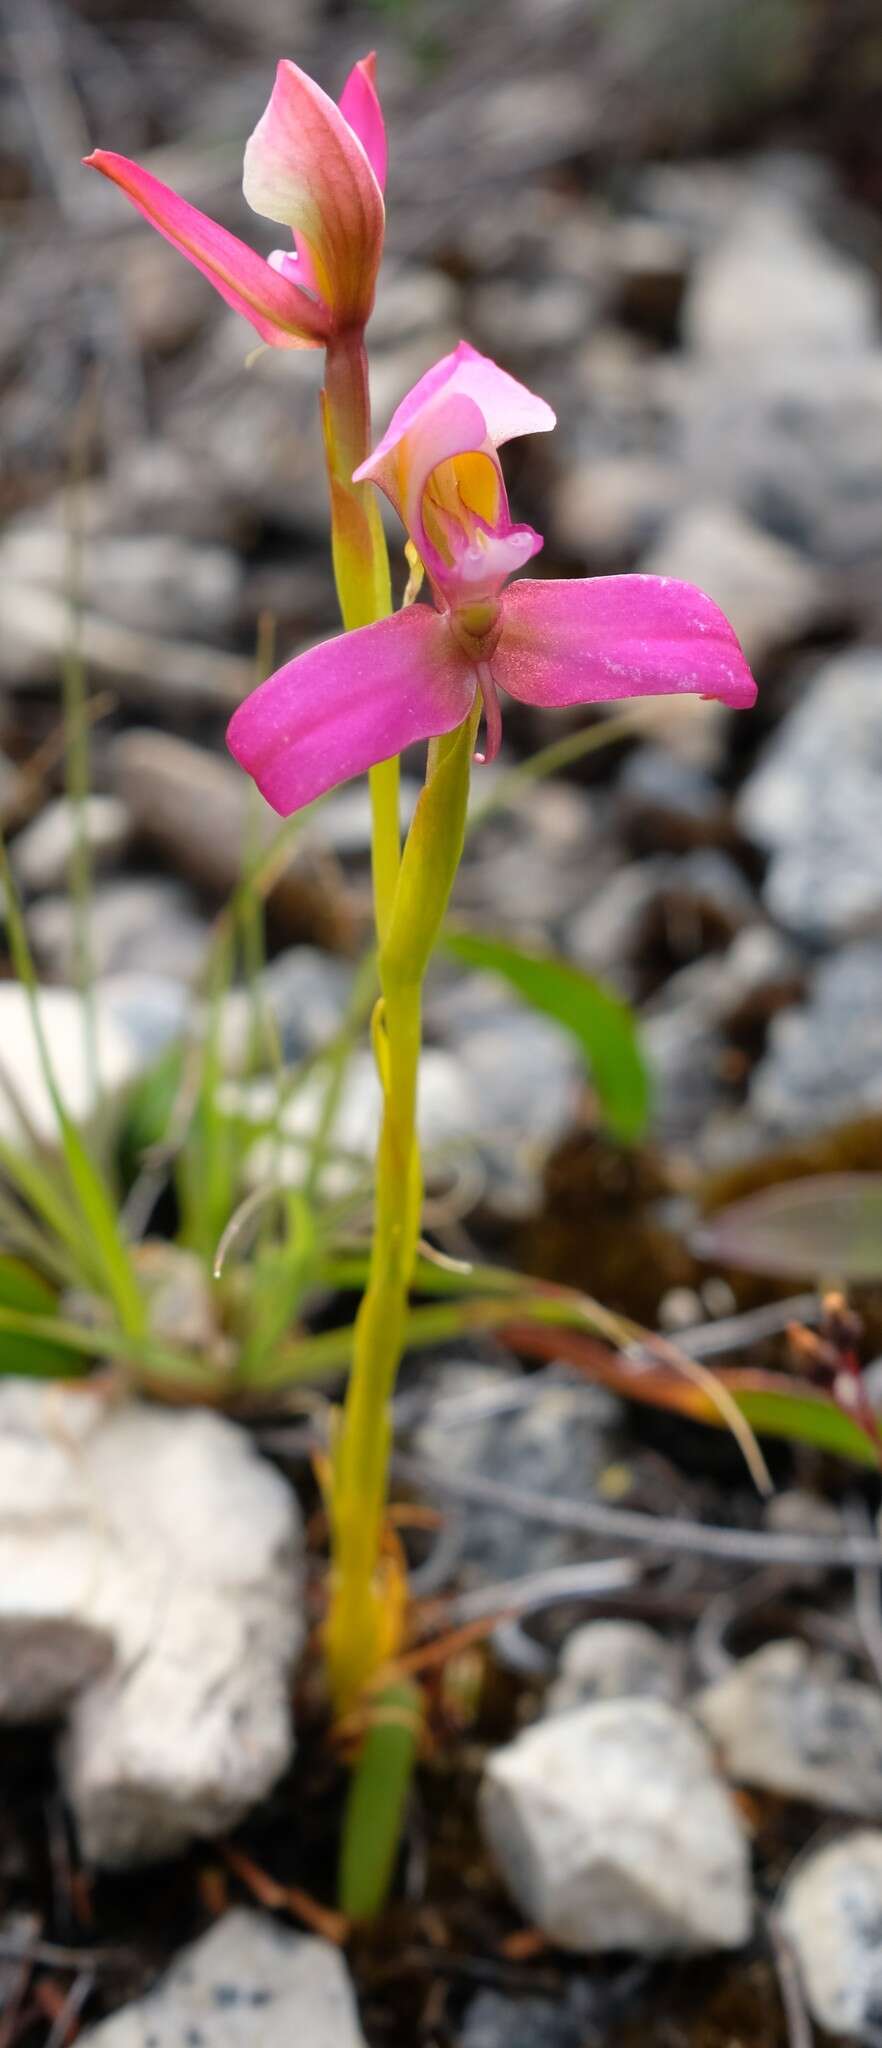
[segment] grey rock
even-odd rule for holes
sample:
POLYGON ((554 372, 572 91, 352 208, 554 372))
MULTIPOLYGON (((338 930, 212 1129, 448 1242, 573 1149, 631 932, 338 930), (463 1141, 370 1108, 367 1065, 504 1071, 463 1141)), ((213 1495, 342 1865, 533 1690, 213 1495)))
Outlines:
POLYGON ((664 747, 644 746, 632 753, 624 766, 617 785, 618 807, 628 833, 646 850, 681 851, 698 846, 718 843, 727 830, 727 805, 717 784, 696 766, 678 759, 664 747))
POLYGON ((808 1801, 818 1807, 882 1818, 882 1699, 872 1686, 841 1677, 836 1667, 814 1657, 801 1641, 768 1643, 698 1695, 693 1708, 722 1754, 724 1769, 733 1780, 808 1801))
MULTIPOLYGON (((287 949, 275 958, 261 975, 257 992, 259 1007, 268 1009, 276 1029, 283 1058, 287 1062, 296 1062, 326 1044, 341 1027, 352 985, 352 968, 348 963, 314 947, 303 945, 287 949)), ((224 1006, 223 1037, 225 1054, 233 1066, 240 1066, 251 1041, 254 1022, 254 1003, 249 990, 234 990, 224 1006)))
MULTIPOLYGON (((117 736, 110 749, 110 770, 116 788, 129 807, 135 833, 197 888, 216 896, 228 896, 240 878, 245 847, 263 851, 279 833, 279 818, 256 793, 235 764, 189 742, 158 731, 135 728, 117 736)), ((295 846, 269 898, 274 913, 292 935, 332 941, 339 936, 345 920, 324 866, 307 851, 295 846)))
MULTIPOLYGON (((231 713, 253 685, 253 664, 238 656, 192 640, 168 637, 122 624, 94 610, 85 610, 79 619, 79 644, 83 662, 93 682, 109 685, 121 697, 142 707, 147 703, 179 715, 182 707, 231 713)), ((66 598, 46 586, 11 578, 0 581, 0 680, 15 689, 53 685, 70 642, 70 609, 66 598)))
MULTIPOLYGON (((369 859, 372 839, 372 808, 368 783, 362 779, 335 789, 313 818, 305 822, 304 837, 307 844, 315 844, 325 850, 329 849, 343 861, 369 859)), ((422 785, 416 778, 403 775, 399 785, 399 819, 403 834, 410 825, 422 785)))
POLYGON ((759 527, 734 505, 709 499, 673 514, 639 564, 643 573, 676 578, 697 584, 713 598, 733 625, 750 663, 761 671, 771 654, 802 639, 830 612, 830 595, 820 571, 793 548, 759 527))
POLYGON ((595 2036, 593 2022, 596 1999, 591 1986, 577 1979, 569 1981, 555 2000, 542 1997, 513 1998, 494 1991, 482 1991, 470 2002, 464 2017, 457 2048, 582 2048, 595 2036))
MULTIPOLYGON (((241 571, 235 555, 227 548, 201 546, 180 536, 115 531, 110 506, 98 499, 95 519, 88 519, 90 546, 85 550, 79 601, 95 607, 97 614, 140 632, 151 633, 159 620, 167 633, 218 632, 233 623, 241 589, 241 571)), ((39 525, 30 519, 18 521, 8 528, 0 545, 0 575, 63 595, 67 591, 70 575, 69 509, 55 501, 42 513, 39 525)), ((140 243, 142 250, 160 249, 149 241, 140 243)))
POLYGON ((560 1713, 593 1701, 626 1698, 659 1698, 675 1704, 681 1692, 679 1660, 675 1650, 655 1631, 642 1623, 626 1620, 599 1620, 586 1623, 568 1635, 560 1655, 559 1675, 549 1689, 545 1701, 546 1713, 560 1713))
POLYGON ((616 220, 613 250, 619 314, 626 321, 664 341, 670 341, 676 330, 684 291, 690 271, 690 253, 686 237, 666 222, 646 216, 635 216, 616 220))
POLYGON ((878 2048, 882 2018, 882 1831, 861 1828, 801 1859, 785 1886, 779 1908, 781 1925, 794 1950, 812 2019, 830 2034, 867 2044, 867 2048, 878 2048))
MULTIPOLYGON (((101 977, 138 974, 148 960, 151 972, 170 982, 192 984, 205 965, 211 935, 209 921, 198 914, 191 892, 170 879, 143 876, 116 878, 97 883, 91 894, 88 921, 88 949, 92 971, 101 977)), ((51 973, 66 977, 74 976, 77 963, 77 923, 75 907, 69 895, 42 897, 27 913, 28 930, 36 958, 51 973)))
POLYGON ((823 356, 853 356, 873 346, 879 335, 879 307, 873 280, 868 270, 815 234, 800 210, 779 194, 757 192, 719 243, 702 257, 688 290, 682 316, 686 346, 701 354, 743 361, 745 355, 814 353, 823 356))
POLYGON ((488 1762, 480 1794, 480 1821, 487 1845, 521 1913, 561 1947, 587 1953, 626 1949, 648 1956, 742 1946, 749 1937, 751 1921, 748 1844, 734 1804, 714 1772, 707 1745, 685 1715, 660 1700, 622 1699, 591 1704, 548 1719, 494 1754, 488 1762))
MULTIPOLYGON (((34 894, 65 887, 69 880, 80 828, 76 808, 68 798, 57 798, 46 803, 38 814, 17 836, 13 849, 13 865, 18 882, 24 890, 34 894)), ((113 865, 125 851, 129 835, 129 819, 126 806, 116 797, 107 795, 89 795, 82 806, 82 831, 91 870, 113 865)))
POLYGON ((641 967, 649 946, 660 944, 690 960, 704 943, 729 939, 756 920, 756 908, 750 886, 727 854, 712 848, 699 848, 681 856, 659 854, 618 869, 588 904, 567 923, 567 949, 577 962, 594 972, 611 976, 626 995, 635 992, 637 968, 641 967))
POLYGON ((188 994, 180 982, 164 974, 132 971, 112 974, 95 984, 97 1001, 123 1030, 135 1046, 144 1065, 149 1065, 181 1034, 188 1016, 188 994))
POLYGON ((765 1054, 754 1069, 749 1091, 749 1109, 756 1124, 773 1136, 798 1136, 882 1105, 882 954, 877 942, 865 940, 846 947, 821 964, 812 979, 808 1000, 772 1019, 765 1054))
MULTIPOLYGON (((452 1459, 459 1470, 558 1497, 586 1498, 616 1452, 620 1419, 618 1403, 602 1389, 549 1378, 519 1406, 512 1403, 510 1376, 493 1367, 447 1361, 437 1368, 433 1382, 437 1396, 428 1415, 413 1434, 413 1448, 419 1456, 448 1467, 452 1459)), ((566 1531, 515 1524, 509 1514, 471 1504, 463 1512, 463 1562, 470 1579, 505 1580, 527 1571, 549 1568, 584 1554, 584 1544, 566 1531)))
POLYGON ((331 1942, 292 1931, 266 1915, 240 1908, 226 1912, 201 1938, 181 1952, 153 1991, 80 2035, 81 2048, 185 2048, 279 2048, 289 2048, 296 2040, 311 2048, 366 2048, 344 1959, 331 1942))
POLYGON ((492 354, 511 355, 514 351, 520 361, 556 350, 570 350, 582 339, 592 312, 592 292, 584 280, 561 277, 529 281, 501 279, 482 284, 471 295, 470 320, 484 350, 492 354))
MULTIPOLYGON (((727 499, 752 523, 823 565, 872 569, 877 560, 882 506, 882 482, 878 454, 882 432, 882 350, 843 361, 793 351, 786 359, 748 359, 740 373, 737 364, 703 366, 688 357, 661 358, 652 378, 666 444, 679 466, 686 503, 719 502, 721 476, 726 479, 727 499)), ((853 599, 840 579, 834 589, 820 572, 811 608, 822 619, 826 608, 857 617, 853 599)), ((774 592, 765 587, 765 600, 775 624, 774 592)), ((794 576, 793 598, 801 596, 794 576)), ((791 579, 785 569, 785 591, 791 579)))
POLYGON ((678 501, 681 486, 674 466, 658 457, 637 453, 602 455, 583 463, 577 460, 565 468, 553 495, 553 520, 556 537, 573 555, 599 569, 617 570, 637 560, 653 543, 678 501))
POLYGON ((641 1023, 641 1045, 652 1078, 654 1127, 665 1142, 675 1144, 699 1138, 711 1113, 726 1102, 725 1069, 726 1040, 696 1002, 671 1003, 659 1012, 645 1016, 641 1023))
POLYGON ((163 1412, 136 1402, 113 1409, 98 1395, 7 1379, 0 1388, 0 1631, 4 1716, 71 1712, 60 1754, 63 1781, 87 1861, 114 1866, 162 1857, 195 1837, 223 1832, 266 1792, 287 1764, 292 1747, 288 1680, 305 1631, 300 1604, 302 1536, 296 1501, 283 1479, 257 1456, 245 1432, 212 1413, 163 1412), (70 1699, 74 1658, 93 1667, 99 1644, 105 1668, 70 1699), (39 1689, 33 1681, 37 1650, 42 1655, 39 1689), (20 1647, 23 1661, 21 1692, 15 1678, 20 1647))
POLYGON ((882 649, 849 652, 826 664, 795 709, 786 716, 759 765, 742 790, 738 816, 745 832, 772 855, 764 895, 772 915, 785 927, 816 944, 832 944, 882 928, 882 649))

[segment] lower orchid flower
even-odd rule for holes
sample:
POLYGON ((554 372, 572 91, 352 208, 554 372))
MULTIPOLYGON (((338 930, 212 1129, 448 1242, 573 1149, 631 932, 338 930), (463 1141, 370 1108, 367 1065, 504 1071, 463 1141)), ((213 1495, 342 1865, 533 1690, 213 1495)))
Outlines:
POLYGON ((415 604, 389 618, 325 642, 281 667, 240 706, 230 724, 227 743, 276 811, 287 816, 337 784, 423 740, 449 733, 465 721, 480 695, 486 726, 485 760, 497 754, 501 736, 500 691, 531 705, 560 707, 660 694, 697 694, 742 709, 752 705, 757 689, 734 631, 714 601, 689 583, 637 574, 579 580, 507 582, 543 546, 533 528, 512 523, 497 450, 511 436, 554 426, 551 408, 464 342, 421 379, 396 412, 386 434, 355 477, 375 481, 398 509, 428 578, 435 605, 415 604))

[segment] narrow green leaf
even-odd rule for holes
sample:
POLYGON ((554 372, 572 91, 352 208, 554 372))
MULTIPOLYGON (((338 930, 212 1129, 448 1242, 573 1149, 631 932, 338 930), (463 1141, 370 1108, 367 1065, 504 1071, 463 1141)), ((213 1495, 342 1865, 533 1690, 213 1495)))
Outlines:
POLYGON ((422 1717, 420 1692, 410 1681, 400 1680, 390 1683, 368 1701, 371 1719, 363 1749, 351 1776, 344 1814, 339 1877, 339 1904, 348 1919, 364 1922, 375 1917, 385 1902, 391 1880, 403 1824, 407 1795, 412 1777, 422 1717))
POLYGON ((443 936, 444 946, 466 965, 501 976, 535 1010, 553 1019, 574 1037, 584 1054, 606 1122, 612 1134, 623 1143, 635 1143, 645 1131, 650 1109, 650 1086, 633 1015, 628 1005, 603 984, 567 962, 516 946, 507 940, 447 926, 443 936))
POLYGON ((72 1190, 101 1266, 104 1284, 125 1329, 132 1334, 143 1332, 147 1315, 119 1223, 114 1200, 77 1127, 66 1110, 49 1053, 39 1005, 39 988, 20 904, 4 843, 0 834, 0 875, 5 893, 5 907, 11 954, 15 971, 27 995, 35 1041, 45 1084, 53 1105, 63 1154, 72 1190))
MULTIPOLYGON (((56 1378, 70 1373, 69 1355, 64 1347, 43 1337, 9 1331, 0 1334, 0 1373, 56 1378)), ((43 1319, 54 1316, 56 1309, 56 1297, 51 1287, 24 1262, 0 1252, 0 1306, 18 1311, 29 1312, 43 1319)))

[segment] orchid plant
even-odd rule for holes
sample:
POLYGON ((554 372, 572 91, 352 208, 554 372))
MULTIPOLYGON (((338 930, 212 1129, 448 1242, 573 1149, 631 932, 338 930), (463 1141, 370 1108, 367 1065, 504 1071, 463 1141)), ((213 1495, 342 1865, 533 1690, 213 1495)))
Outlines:
POLYGON ((513 581, 543 546, 540 534, 512 519, 498 451, 512 437, 554 428, 553 410, 508 373, 463 342, 418 381, 372 449, 364 330, 372 309, 384 231, 385 134, 371 55, 354 66, 337 105, 293 62, 281 62, 268 106, 245 149, 244 192, 254 211, 290 228, 294 246, 264 258, 128 159, 99 149, 86 161, 118 184, 146 218, 204 274, 271 347, 324 349, 323 428, 330 491, 333 558, 344 632, 283 665, 240 706, 229 728, 230 749, 280 815, 288 815, 350 777, 369 771, 372 797, 374 894, 380 992, 373 1018, 373 1042, 383 1093, 369 1277, 356 1322, 346 1403, 337 1425, 327 1486, 334 1560, 325 1640, 331 1697, 341 1716, 355 1706, 400 1641, 401 1589, 383 1543, 389 1444, 389 1402, 398 1368, 421 1229, 422 1186, 416 1122, 423 980, 450 898, 463 844, 471 762, 493 759, 502 740, 500 694, 548 708, 659 694, 694 694, 747 708, 756 688, 731 626, 710 598, 686 583, 650 576, 513 581), (376 490, 384 492, 403 523, 411 572, 404 607, 392 615, 388 562, 376 490), (403 850, 399 835, 398 756, 417 742, 429 742, 425 783, 403 850), (419 601, 425 578, 432 602, 419 601))

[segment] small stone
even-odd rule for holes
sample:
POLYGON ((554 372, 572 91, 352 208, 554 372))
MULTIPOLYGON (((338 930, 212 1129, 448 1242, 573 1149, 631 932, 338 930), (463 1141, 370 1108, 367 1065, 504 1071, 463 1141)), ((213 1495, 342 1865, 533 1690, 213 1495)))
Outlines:
POLYGON ((671 1646, 654 1630, 639 1622, 624 1620, 598 1620, 584 1624, 567 1637, 561 1653, 558 1676, 545 1697, 546 1714, 558 1714, 594 1701, 624 1698, 659 1698, 675 1704, 681 1692, 680 1661, 671 1646))
POLYGON ((782 1928, 793 1947, 813 2021, 829 2033, 878 2048, 882 2023, 882 1831, 862 1828, 800 1860, 784 1888, 778 1912, 782 1928))
POLYGON ((513 1998, 495 1991, 482 1991, 470 2003, 465 2013, 457 2048, 584 2048, 595 2036, 594 2022, 597 1998, 592 1985, 577 1979, 567 1981, 556 1998, 532 1997, 513 1998))
POLYGON ((324 1939, 299 1933, 258 1912, 238 1907, 225 1913, 201 1938, 182 1951, 150 1993, 79 2035, 80 2048, 259 2048, 289 2048, 301 2040, 306 2048, 366 2048, 346 1965, 340 1950, 324 1939))
MULTIPOLYGON (((228 896, 241 877, 243 852, 247 845, 263 851, 280 832, 279 818, 255 792, 233 762, 210 754, 207 749, 158 731, 135 728, 117 736, 110 749, 110 765, 117 789, 129 806, 134 831, 197 888, 216 896, 228 896)), ((339 893, 328 880, 323 867, 309 852, 295 847, 268 899, 272 912, 292 936, 335 945, 349 932, 339 893)))
POLYGON ((617 786, 618 805, 629 837, 641 851, 684 851, 691 848, 716 844, 727 835, 727 813, 725 801, 717 784, 697 767, 680 760, 663 747, 641 747, 631 754, 622 771, 617 786))
MULTIPOLYGON (((179 716, 182 708, 231 714, 253 685, 253 663, 242 657, 190 639, 172 638, 126 625, 90 608, 80 615, 79 642, 83 664, 93 682, 110 686, 118 696, 143 708, 145 703, 179 716)), ((15 689, 56 686, 59 666, 70 644, 70 608, 64 595, 40 584, 0 577, 0 681, 15 689)))
MULTIPOLYGON (((12 857, 16 877, 23 890, 35 894, 65 887, 70 882, 72 861, 76 858, 80 829, 77 807, 67 798, 57 798, 45 804, 40 812, 19 834, 14 843, 12 857)), ((105 795, 89 795, 82 806, 82 830, 90 868, 94 871, 111 865, 121 858, 128 842, 129 820, 127 808, 117 797, 105 795)))
POLYGON ((813 944, 828 946, 882 928, 882 649, 849 651, 826 663, 779 728, 741 794, 738 811, 741 828, 772 856, 763 895, 774 919, 813 944))
POLYGON ((162 1411, 136 1401, 115 1408, 86 1389, 74 1392, 8 1379, 0 1385, 0 1640, 5 1718, 71 1713, 60 1754, 63 1781, 87 1861, 115 1868, 172 1854, 192 1838, 224 1832, 270 1789, 291 1756, 289 1677, 305 1631, 301 1608, 301 1524, 294 1495, 278 1473, 258 1457, 247 1434, 217 1414, 162 1411), (69 1701, 78 1666, 86 1681, 69 1701), (42 1656, 39 1688, 33 1682, 37 1648, 42 1656), (95 1678, 96 1645, 104 1667, 95 1678))
MULTIPOLYGON (((191 984, 205 967, 212 932, 208 920, 198 914, 191 891, 169 879, 145 876, 116 878, 97 883, 91 894, 88 923, 89 960, 93 972, 100 977, 139 975, 145 961, 149 961, 151 972, 168 982, 191 984)), ((27 911, 28 931, 36 958, 47 971, 68 978, 75 974, 77 962, 77 917, 70 894, 44 896, 27 911)))
POLYGON ((567 949, 576 962, 593 972, 611 976, 626 995, 635 993, 636 969, 644 966, 647 955, 661 948, 681 960, 691 960, 708 948, 729 940, 757 917, 752 891, 740 870, 726 854, 713 848, 698 848, 679 857, 660 854, 618 869, 581 912, 567 922, 567 949))
MULTIPOLYGON (((803 1488, 793 1487, 773 1494, 764 1507, 763 1518, 770 1531, 784 1535, 805 1535, 823 1537, 834 1541, 842 1535, 841 1517, 833 1503, 803 1488)), ((808 1566, 793 1572, 800 1583, 811 1586, 823 1583, 825 1571, 816 1567, 808 1566)))
POLYGON ((653 544, 679 499, 679 483, 675 467, 655 457, 638 454, 601 455, 587 462, 568 464, 554 492, 553 521, 556 538, 579 562, 600 569, 618 570, 640 558, 653 544))
POLYGON ((664 222, 647 217, 637 216, 616 221, 613 252, 617 273, 620 316, 628 323, 665 342, 675 338, 682 299, 689 271, 689 251, 685 238, 664 222))
POLYGON ((714 1772, 707 1745, 684 1713, 657 1699, 619 1699, 586 1705, 549 1719, 494 1754, 487 1765, 480 1797, 480 1820, 487 1845, 521 1913, 556 1945, 585 1954, 626 1949, 647 1956, 741 1947, 749 1938, 751 1922, 748 1845, 736 1808, 714 1772))
POLYGON ((584 280, 561 278, 530 281, 495 279, 474 289, 471 299, 471 323, 483 349, 494 354, 516 354, 519 360, 547 352, 572 349, 584 336, 593 309, 590 288, 584 280))
MULTIPOLYGON (((261 974, 257 991, 258 1006, 269 1011, 276 1029, 283 1059, 292 1064, 325 1046, 342 1024, 352 985, 352 968, 348 963, 314 947, 303 945, 282 951, 261 974)), ((240 1067, 253 1038, 255 1005, 249 990, 233 990, 224 1005, 223 1038, 225 1056, 232 1067, 240 1067)))
POLYGON ((876 941, 865 940, 843 948, 821 964, 812 979, 808 999, 771 1020, 765 1054, 753 1071, 748 1098, 750 1111, 759 1126, 774 1137, 799 1136, 882 1106, 882 954, 876 941))
POLYGON ((735 1781, 759 1787, 827 1809, 882 1818, 882 1699, 872 1686, 841 1677, 834 1665, 814 1657, 803 1642, 787 1640, 767 1644, 697 1696, 693 1709, 720 1750, 727 1775, 735 1781))
MULTIPOLYGON (((595 1490, 602 1472, 615 1455, 620 1423, 619 1404, 603 1389, 547 1377, 525 1404, 507 1403, 510 1375, 494 1367, 446 1360, 434 1370, 437 1399, 412 1437, 415 1454, 445 1467, 453 1461, 461 1471, 556 1497, 584 1498, 595 1490)), ((463 1560, 469 1580, 507 1580, 523 1572, 546 1569, 584 1555, 584 1540, 561 1530, 514 1522, 510 1514, 470 1503, 463 1510, 463 1560)))
POLYGON ((698 353, 741 363, 746 355, 814 353, 823 357, 852 356, 872 347, 878 339, 879 316, 877 295, 870 270, 838 251, 814 232, 801 212, 779 194, 760 193, 744 207, 730 232, 702 257, 689 288, 683 312, 683 331, 687 347, 698 353))
POLYGON ((751 664, 760 671, 774 653, 806 638, 830 610, 830 600, 821 574, 794 549, 749 519, 729 503, 707 500, 675 513, 639 564, 643 573, 695 582, 712 597, 732 624, 751 664))

